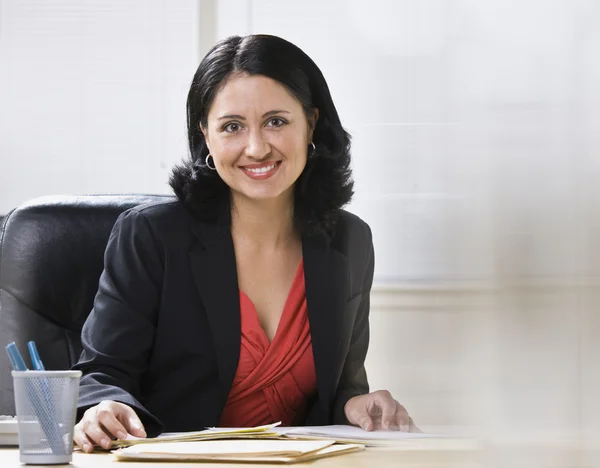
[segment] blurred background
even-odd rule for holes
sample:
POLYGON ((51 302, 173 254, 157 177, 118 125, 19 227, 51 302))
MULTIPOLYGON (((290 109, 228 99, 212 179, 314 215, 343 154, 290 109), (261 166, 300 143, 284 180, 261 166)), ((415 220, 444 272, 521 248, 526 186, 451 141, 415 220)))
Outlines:
POLYGON ((577 436, 592 439, 600 434, 600 265, 600 2, 595 0, 153 0, 0 0, 0 216, 35 196, 70 193, 170 193, 166 182, 172 166, 186 157, 185 100, 191 79, 201 58, 217 40, 233 34, 271 33, 293 41, 314 59, 326 76, 344 126, 352 135, 356 196, 349 209, 364 218, 373 229, 377 261, 371 311, 372 338, 367 365, 372 389, 388 388, 407 407, 423 431, 475 432, 501 441, 524 438, 564 441, 577 436))

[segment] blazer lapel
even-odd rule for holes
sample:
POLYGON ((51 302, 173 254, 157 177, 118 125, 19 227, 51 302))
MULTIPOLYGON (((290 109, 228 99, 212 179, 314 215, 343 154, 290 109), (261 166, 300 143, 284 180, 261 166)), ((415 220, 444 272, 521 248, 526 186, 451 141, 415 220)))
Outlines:
MULTIPOLYGON (((203 223, 196 220, 192 229, 199 241, 190 251, 190 260, 194 279, 204 305, 214 341, 220 381, 225 401, 231 388, 239 360, 241 327, 238 283, 234 247, 228 225, 203 223)), ((342 339, 343 315, 351 289, 351 278, 347 257, 329 245, 329 239, 325 234, 303 236, 302 241, 307 306, 315 365, 319 398, 325 406, 330 404, 335 392, 334 383, 340 361, 339 350, 342 339)))
POLYGON ((351 277, 346 256, 329 246, 329 240, 325 235, 303 236, 303 250, 307 306, 316 372, 319 398, 326 405, 334 396, 334 383, 335 375, 340 370, 335 368, 340 363, 339 351, 344 313, 346 302, 349 296, 351 286, 350 281, 351 277))
POLYGON ((220 381, 225 399, 222 403, 224 404, 231 388, 237 368, 239 358, 241 327, 239 293, 234 249, 229 227, 221 224, 215 225, 195 221, 193 231, 200 241, 190 252, 191 267, 196 285, 199 291, 202 302, 205 308, 214 342, 220 381))

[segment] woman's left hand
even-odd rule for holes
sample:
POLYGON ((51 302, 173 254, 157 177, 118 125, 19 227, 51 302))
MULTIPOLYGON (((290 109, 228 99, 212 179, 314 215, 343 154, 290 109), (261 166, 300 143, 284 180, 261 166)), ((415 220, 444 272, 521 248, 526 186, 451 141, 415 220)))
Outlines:
POLYGON ((359 426, 366 431, 370 431, 379 429, 390 430, 398 430, 406 432, 421 432, 414 424, 407 411, 400 403, 393 398, 389 391, 385 390, 381 390, 372 393, 356 396, 348 400, 344 407, 345 416, 351 424, 359 426))

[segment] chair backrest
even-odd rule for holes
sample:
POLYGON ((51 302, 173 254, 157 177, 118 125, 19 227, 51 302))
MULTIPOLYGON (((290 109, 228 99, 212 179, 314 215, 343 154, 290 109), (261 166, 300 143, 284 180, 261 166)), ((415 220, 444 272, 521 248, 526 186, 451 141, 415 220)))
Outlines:
POLYGON ((169 199, 168 195, 87 195, 83 196, 54 196, 35 199, 13 210, 4 218, 0 232, 0 415, 14 415, 14 402, 11 369, 4 347, 13 340, 28 362, 27 342, 34 339, 47 369, 68 369, 77 361, 81 352, 80 332, 93 304, 103 266, 103 254, 112 228, 119 214, 136 205, 169 199))

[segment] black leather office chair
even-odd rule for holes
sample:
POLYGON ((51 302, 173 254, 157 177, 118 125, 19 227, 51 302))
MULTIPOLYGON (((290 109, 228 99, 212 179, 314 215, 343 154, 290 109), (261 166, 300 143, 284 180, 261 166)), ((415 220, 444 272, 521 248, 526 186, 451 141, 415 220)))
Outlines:
POLYGON ((28 359, 26 342, 35 340, 46 369, 68 369, 77 361, 81 352, 80 334, 82 326, 91 310, 103 264, 103 255, 111 229, 120 213, 133 206, 168 199, 168 195, 88 195, 84 196, 58 196, 38 198, 11 211, 3 220, 0 235, 0 415, 15 415, 11 369, 4 346, 14 340, 22 354, 28 359))

